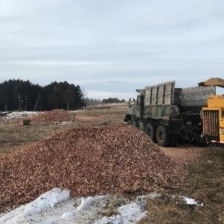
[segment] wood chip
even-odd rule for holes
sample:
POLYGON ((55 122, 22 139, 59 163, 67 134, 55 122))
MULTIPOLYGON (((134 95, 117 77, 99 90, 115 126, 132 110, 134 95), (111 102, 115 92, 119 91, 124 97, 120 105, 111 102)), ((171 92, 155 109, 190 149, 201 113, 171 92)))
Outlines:
POLYGON ((185 169, 182 164, 175 162, 167 156, 150 140, 146 134, 130 126, 119 125, 117 126, 106 126, 98 128, 81 128, 68 130, 55 134, 49 136, 43 140, 24 147, 10 154, 1 156, 0 165, 0 208, 15 207, 33 200, 43 193, 56 187, 65 188, 70 190, 73 196, 90 196, 104 194, 115 194, 119 193, 140 191, 147 192, 169 186, 175 186, 183 184, 186 173, 185 169))
POLYGON ((70 113, 69 112, 62 109, 54 109, 56 110, 48 111, 47 111, 41 114, 35 116, 30 119, 32 123, 50 123, 57 122, 74 121, 75 119, 75 118, 74 114, 70 113))

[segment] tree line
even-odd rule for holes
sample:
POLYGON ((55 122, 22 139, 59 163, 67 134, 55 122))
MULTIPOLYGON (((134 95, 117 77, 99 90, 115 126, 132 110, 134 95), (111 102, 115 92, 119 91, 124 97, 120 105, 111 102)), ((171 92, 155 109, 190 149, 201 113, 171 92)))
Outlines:
POLYGON ((85 103, 87 106, 90 105, 104 104, 117 103, 122 103, 126 102, 124 99, 120 100, 117 98, 110 98, 112 97, 105 99, 100 100, 102 99, 87 98, 89 97, 85 98, 85 103))
POLYGON ((84 95, 79 85, 70 84, 66 81, 62 82, 53 82, 50 84, 43 87, 37 84, 33 84, 29 81, 17 80, 7 80, 0 84, 0 111, 12 111, 16 110, 23 111, 23 110, 28 111, 60 109, 74 110, 82 108, 85 104, 84 95))
POLYGON ((111 98, 111 97, 107 99, 103 99, 102 102, 103 103, 122 103, 127 102, 123 99, 124 100, 120 100, 117 98, 111 98))

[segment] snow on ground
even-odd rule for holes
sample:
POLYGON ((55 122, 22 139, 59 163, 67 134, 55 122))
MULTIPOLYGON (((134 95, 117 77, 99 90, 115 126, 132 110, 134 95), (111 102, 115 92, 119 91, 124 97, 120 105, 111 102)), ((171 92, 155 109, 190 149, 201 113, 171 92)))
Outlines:
POLYGON ((14 112, 10 113, 3 117, 1 118, 4 120, 11 120, 18 119, 22 118, 29 117, 40 114, 41 112, 26 111, 22 111, 20 112, 14 112))
POLYGON ((125 205, 122 206, 118 208, 118 214, 110 217, 105 217, 105 216, 101 219, 94 222, 94 224, 107 224, 111 223, 116 224, 127 224, 136 223, 142 219, 146 216, 146 211, 143 210, 142 205, 141 203, 133 202, 132 203, 125 205))
POLYGON ((93 197, 79 198, 73 198, 69 197, 69 191, 56 188, 38 197, 37 199, 10 212, 2 215, 0 218, 0 223, 11 224, 19 224, 23 223, 36 224, 53 224, 65 223, 67 224, 72 223, 83 224, 87 223, 104 224, 108 223, 121 224, 128 224, 135 223, 143 218, 147 214, 144 210, 145 201, 146 197, 139 197, 135 202, 130 202, 123 200, 123 205, 117 208, 117 215, 109 217, 102 217, 100 212, 107 208, 108 203, 114 200, 114 197, 107 195, 93 197))
POLYGON ((8 213, 1 217, 0 218, 0 223, 7 223, 11 224, 16 223, 14 224, 20 223, 35 214, 37 214, 44 210, 54 206, 64 200, 69 198, 69 196, 70 192, 67 190, 63 190, 56 188, 50 191, 43 194, 35 200, 32 202, 22 206, 8 213))
POLYGON ((39 197, 34 201, 30 203, 25 206, 24 213, 27 217, 28 216, 41 212, 41 211, 50 207, 53 207, 60 202, 68 198, 69 198, 70 192, 67 190, 63 190, 56 188, 44 194, 39 197))
POLYGON ((64 121, 60 122, 52 122, 53 124, 66 125, 72 124, 72 121, 64 121))
POLYGON ((183 196, 182 198, 183 198, 186 203, 186 204, 190 205, 203 206, 203 203, 199 204, 199 202, 198 202, 194 199, 183 196))

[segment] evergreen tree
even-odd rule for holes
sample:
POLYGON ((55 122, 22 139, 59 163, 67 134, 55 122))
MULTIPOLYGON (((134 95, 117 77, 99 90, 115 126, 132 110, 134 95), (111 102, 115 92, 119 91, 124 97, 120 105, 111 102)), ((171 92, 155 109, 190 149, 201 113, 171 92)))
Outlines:
POLYGON ((53 82, 48 85, 43 87, 30 83, 30 81, 24 81, 19 79, 17 80, 10 80, 0 83, 0 111, 4 111, 9 110, 7 111, 20 110, 41 110, 64 109, 78 109, 83 107, 84 103, 84 99, 83 94, 79 85, 75 86, 74 84, 70 84, 67 82, 53 82))

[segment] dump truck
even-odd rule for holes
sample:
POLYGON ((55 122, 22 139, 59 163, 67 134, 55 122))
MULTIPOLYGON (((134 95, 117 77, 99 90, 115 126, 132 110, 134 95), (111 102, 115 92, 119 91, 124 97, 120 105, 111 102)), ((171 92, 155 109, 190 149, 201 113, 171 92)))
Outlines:
POLYGON ((142 130, 155 142, 160 146, 169 147, 174 147, 180 142, 190 142, 194 144, 208 144, 211 142, 220 143, 224 142, 224 95, 216 95, 216 86, 224 87, 224 80, 217 78, 212 78, 204 82, 198 83, 198 86, 186 88, 175 88, 175 81, 172 81, 151 86, 147 86, 143 89, 137 89, 138 94, 136 99, 132 104, 129 100, 129 110, 124 119, 126 123, 142 130))

